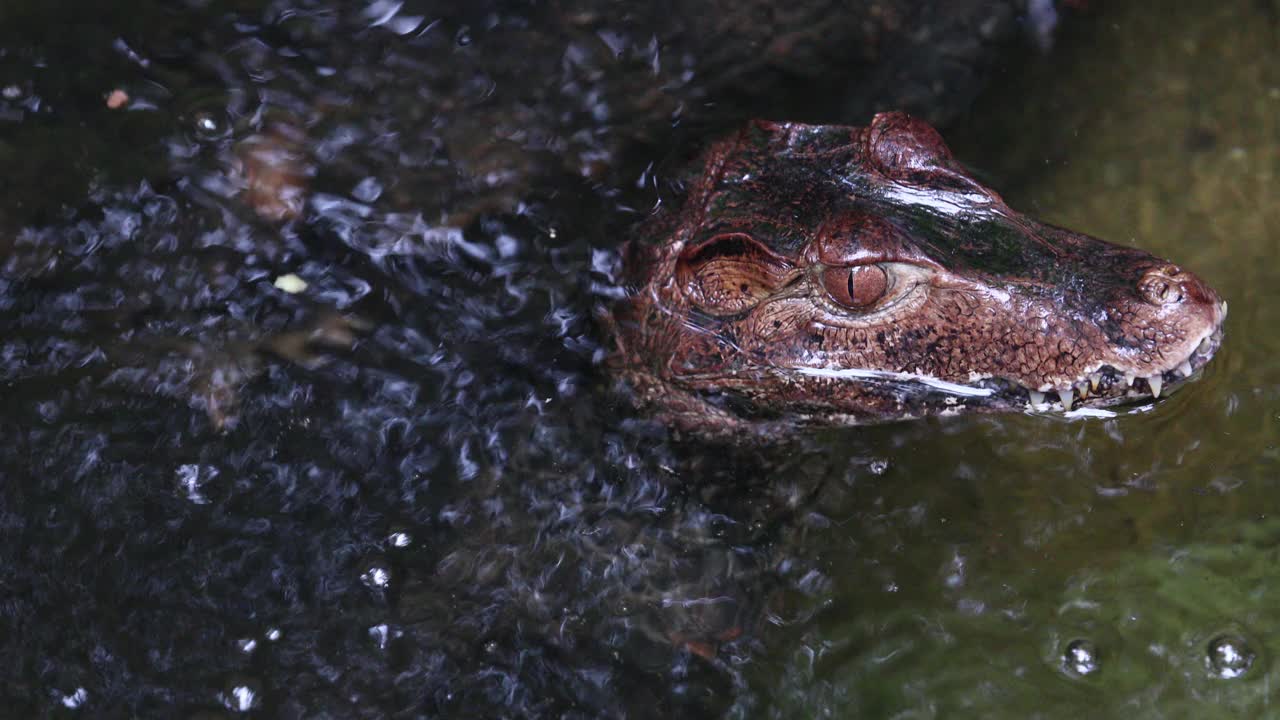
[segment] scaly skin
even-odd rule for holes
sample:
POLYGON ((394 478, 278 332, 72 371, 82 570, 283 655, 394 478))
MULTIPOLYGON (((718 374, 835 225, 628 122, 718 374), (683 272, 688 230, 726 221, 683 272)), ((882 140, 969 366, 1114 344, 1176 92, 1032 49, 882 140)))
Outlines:
POLYGON ((771 433, 783 427, 874 423, 965 411, 1009 411, 1049 405, 1098 408, 1166 392, 1207 362, 1219 344, 1226 307, 1216 293, 1190 272, 1142 251, 1043 224, 1016 212, 959 166, 933 128, 902 113, 884 113, 862 128, 756 122, 710 148, 680 210, 653 220, 629 245, 625 260, 630 290, 609 321, 617 345, 610 363, 634 391, 638 403, 685 430, 711 435, 747 431, 771 433))

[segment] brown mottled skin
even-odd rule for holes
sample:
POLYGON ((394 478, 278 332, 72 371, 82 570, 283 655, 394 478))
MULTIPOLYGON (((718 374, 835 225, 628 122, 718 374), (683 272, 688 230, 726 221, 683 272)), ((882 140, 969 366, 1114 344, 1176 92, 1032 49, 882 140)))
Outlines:
POLYGON ((624 260, 630 289, 609 320, 617 346, 610 362, 643 405, 682 429, 711 434, 776 430, 783 426, 863 424, 966 411, 1018 410, 1059 403, 1096 408, 1159 395, 1201 367, 1218 347, 1226 304, 1196 276, 1156 256, 1035 221, 1016 212, 959 166, 933 128, 902 113, 883 113, 864 128, 755 122, 706 151, 701 175, 689 185, 682 204, 671 203, 630 242, 624 260))

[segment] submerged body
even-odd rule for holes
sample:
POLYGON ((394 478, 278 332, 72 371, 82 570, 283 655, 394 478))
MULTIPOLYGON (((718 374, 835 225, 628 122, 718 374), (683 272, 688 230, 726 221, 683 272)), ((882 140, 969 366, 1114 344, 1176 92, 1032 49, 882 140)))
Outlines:
POLYGON ((713 434, 788 426, 864 424, 970 411, 1010 411, 1061 403, 1064 410, 1102 407, 1167 392, 1207 362, 1219 344, 1226 304, 1195 275, 1159 257, 1035 221, 1015 211, 958 166, 933 128, 902 113, 884 113, 865 128, 756 122, 710 149, 680 208, 655 220, 628 247, 625 260, 630 292, 613 313, 614 365, 641 403, 683 429, 713 434))

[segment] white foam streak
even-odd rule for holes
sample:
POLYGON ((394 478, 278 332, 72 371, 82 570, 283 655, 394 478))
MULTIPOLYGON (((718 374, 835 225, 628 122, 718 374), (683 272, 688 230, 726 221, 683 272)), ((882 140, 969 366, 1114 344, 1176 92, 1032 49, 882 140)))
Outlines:
POLYGON ((986 397, 995 393, 993 389, 975 387, 941 380, 928 376, 906 373, 853 368, 837 369, 806 367, 796 367, 791 369, 804 375, 841 379, 872 379, 919 383, 950 394, 966 397, 986 397))

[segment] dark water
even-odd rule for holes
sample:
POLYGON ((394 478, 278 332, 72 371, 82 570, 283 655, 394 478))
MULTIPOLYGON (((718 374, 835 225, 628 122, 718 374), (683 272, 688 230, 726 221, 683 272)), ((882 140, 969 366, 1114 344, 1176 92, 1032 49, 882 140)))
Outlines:
POLYGON ((525 12, 483 4, 442 15, 427 3, 195 2, 157 5, 7 4, 0 12, 0 188, 0 568, 1 716, 170 717, 702 717, 1268 717, 1277 676, 1277 397, 1274 230, 1280 217, 1280 35, 1274 3, 1205 3, 1156 14, 1137 2, 1079 12, 1047 56, 1012 47, 989 92, 951 125, 955 148, 1014 204, 1045 219, 1167 255, 1195 269, 1231 302, 1226 345, 1203 379, 1152 410, 1101 422, 1037 417, 962 418, 820 434, 790 446, 750 449, 674 442, 611 398, 591 308, 609 299, 618 237, 643 212, 646 157, 633 158, 601 98, 591 54, 529 49, 529 77, 483 64, 525 12), (566 139, 533 137, 550 112, 582 130, 566 139))

